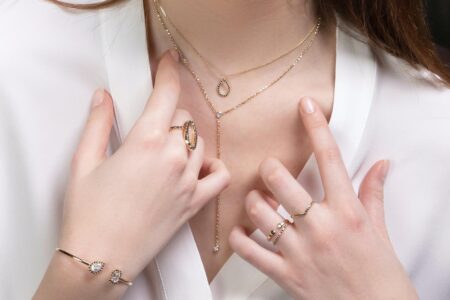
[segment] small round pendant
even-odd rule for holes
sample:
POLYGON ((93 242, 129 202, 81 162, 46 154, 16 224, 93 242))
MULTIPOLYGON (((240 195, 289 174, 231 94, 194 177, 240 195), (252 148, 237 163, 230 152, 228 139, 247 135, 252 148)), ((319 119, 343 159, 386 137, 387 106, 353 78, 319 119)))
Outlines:
POLYGON ((227 79, 223 78, 219 81, 219 82, 216 89, 218 95, 222 97, 227 97, 229 94, 231 90, 231 86, 227 79))

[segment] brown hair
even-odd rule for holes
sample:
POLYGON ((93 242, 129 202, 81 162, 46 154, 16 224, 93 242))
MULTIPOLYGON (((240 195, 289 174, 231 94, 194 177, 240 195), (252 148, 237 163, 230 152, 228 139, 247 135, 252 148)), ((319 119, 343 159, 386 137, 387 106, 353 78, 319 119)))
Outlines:
MULTIPOLYGON (((340 1, 330 0, 315 0, 316 14, 321 17, 325 23, 335 22, 336 14, 345 23, 356 29, 366 37, 371 45, 383 49, 389 53, 404 60, 415 68, 422 66, 438 76, 437 80, 450 87, 450 73, 438 56, 435 46, 432 41, 429 29, 426 22, 423 0, 416 1, 410 0, 344 0, 340 1)), ((96 9, 105 8, 128 0, 107 0, 90 4, 73 4, 57 0, 47 0, 59 5, 70 8, 83 9, 96 9)), ((148 5, 147 0, 143 0, 146 17, 148 20, 148 5)))

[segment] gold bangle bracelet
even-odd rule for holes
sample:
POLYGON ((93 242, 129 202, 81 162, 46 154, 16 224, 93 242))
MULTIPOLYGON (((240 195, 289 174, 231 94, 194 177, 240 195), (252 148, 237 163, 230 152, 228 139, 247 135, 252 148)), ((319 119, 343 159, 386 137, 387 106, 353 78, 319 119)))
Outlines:
MULTIPOLYGON (((83 259, 72 254, 60 248, 56 248, 56 251, 61 253, 73 259, 78 262, 88 266, 88 270, 93 274, 99 274, 104 269, 105 265, 104 261, 96 260, 91 263, 88 262, 83 259)), ((112 271, 109 281, 113 284, 117 284, 122 283, 127 285, 131 287, 133 283, 122 278, 122 272, 123 271, 116 269, 112 271)))

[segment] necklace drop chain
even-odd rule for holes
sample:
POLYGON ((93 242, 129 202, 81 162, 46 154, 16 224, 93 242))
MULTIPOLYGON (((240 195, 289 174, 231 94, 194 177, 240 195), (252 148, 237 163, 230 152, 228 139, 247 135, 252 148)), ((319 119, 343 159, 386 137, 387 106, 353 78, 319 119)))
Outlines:
MULTIPOLYGON (((158 0, 153 0, 156 16, 162 26, 170 41, 172 48, 178 52, 180 56, 180 60, 193 77, 205 101, 215 118, 216 126, 216 158, 221 159, 222 155, 221 151, 222 147, 221 146, 222 118, 246 104, 271 87, 283 78, 302 60, 304 56, 312 46, 315 39, 319 31, 321 23, 321 19, 319 18, 316 24, 303 40, 300 45, 307 41, 309 38, 309 41, 292 63, 287 67, 274 79, 240 102, 236 105, 222 111, 216 109, 198 75, 194 70, 173 36, 167 24, 162 15, 167 18, 167 15, 162 8, 158 0)), ((218 253, 220 250, 220 243, 221 201, 220 193, 216 199, 215 223, 214 244, 212 249, 213 253, 218 253)), ((228 84, 228 88, 231 89, 231 86, 224 76, 222 79, 228 84)), ((292 52, 300 46, 298 46, 283 56, 285 56, 292 52)), ((217 86, 217 90, 219 90, 219 86, 217 86)), ((194 52, 197 52, 194 47, 194 52)))

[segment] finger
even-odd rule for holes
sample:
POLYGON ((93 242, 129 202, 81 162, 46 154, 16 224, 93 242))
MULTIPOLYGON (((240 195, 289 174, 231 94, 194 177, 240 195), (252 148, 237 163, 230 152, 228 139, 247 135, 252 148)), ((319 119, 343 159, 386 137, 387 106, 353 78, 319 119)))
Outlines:
POLYGON ((301 118, 311 142, 318 165, 322 181, 326 195, 332 195, 341 192, 346 193, 353 192, 353 188, 340 154, 340 151, 328 126, 327 121, 320 108, 311 98, 306 97, 300 100, 300 110, 301 118))
POLYGON ((188 160, 185 171, 185 175, 194 177, 198 179, 200 174, 200 171, 202 167, 204 158, 205 148, 205 144, 203 138, 199 137, 198 136, 197 146, 195 150, 191 151, 188 160))
POLYGON ((75 172, 81 175, 89 173, 101 163, 106 157, 106 153, 114 117, 114 113, 111 96, 105 90, 97 90, 93 95, 90 114, 87 121, 84 129, 77 149, 72 162, 72 167, 75 172))
POLYGON ((224 190, 228 186, 230 182, 230 175, 226 167, 222 161, 218 159, 212 158, 205 158, 201 170, 201 174, 202 178, 198 182, 197 187, 194 193, 193 197, 193 201, 198 208, 202 207, 209 201, 216 198, 218 194, 224 190))
POLYGON ((278 280, 284 267, 284 261, 281 256, 262 247, 256 242, 249 237, 247 235, 242 227, 238 226, 231 231, 229 238, 229 243, 231 247, 238 255, 274 280, 278 280))
MULTIPOLYGON (((277 225, 284 220, 278 213, 273 210, 265 199, 265 195, 262 191, 252 190, 247 196, 245 200, 245 207, 248 215, 251 220, 267 237, 272 230, 278 231, 277 225)), ((283 252, 289 252, 290 248, 289 245, 295 245, 297 242, 294 231, 289 227, 293 226, 289 223, 288 226, 282 234, 278 240, 277 247, 278 245, 283 252)), ((274 237, 272 241, 276 238, 274 237)))
MULTIPOLYGON (((171 129, 168 136, 167 141, 167 146, 170 151, 174 151, 179 152, 179 156, 184 158, 187 162, 189 149, 188 151, 183 135, 183 129, 179 128, 180 129, 171 129)), ((189 112, 185 110, 177 109, 175 113, 171 122, 171 126, 183 126, 185 121, 192 120, 192 116, 189 112)), ((169 127, 165 130, 169 130, 170 126, 169 127)))
POLYGON ((180 90, 180 82, 178 66, 178 54, 175 50, 170 50, 163 55, 159 63, 154 86, 153 91, 141 117, 140 120, 144 125, 143 126, 157 130, 165 130, 169 127, 176 109, 179 98, 180 90))
POLYGON ((377 162, 368 172, 360 185, 359 194, 359 198, 366 210, 373 223, 385 239, 389 241, 387 230, 385 225, 384 208, 384 186, 385 178, 389 169, 389 161, 385 160, 377 162))
POLYGON ((308 207, 312 200, 310 196, 291 174, 280 161, 274 158, 265 159, 260 165, 259 170, 260 175, 268 189, 272 192, 275 198, 291 215, 304 210, 308 207))

